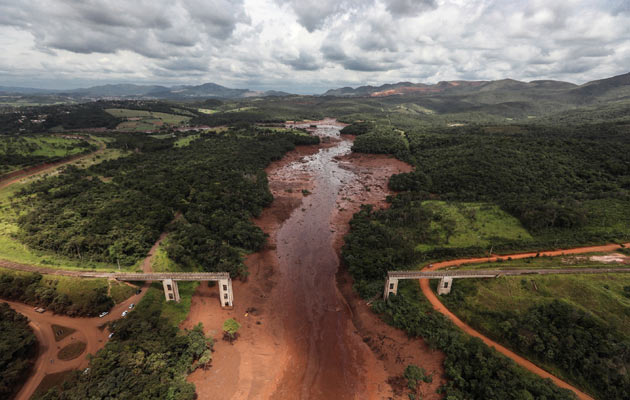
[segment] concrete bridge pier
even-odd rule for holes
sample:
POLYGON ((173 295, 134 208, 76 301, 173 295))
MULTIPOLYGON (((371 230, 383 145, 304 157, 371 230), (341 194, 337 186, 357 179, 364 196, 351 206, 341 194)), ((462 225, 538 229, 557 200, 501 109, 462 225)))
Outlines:
POLYGON ((164 290, 165 296, 166 301, 173 301, 180 302, 180 297, 176 280, 170 279, 165 279, 162 281, 164 290))
POLYGON ((221 306, 222 308, 231 307, 233 306, 233 300, 232 281, 228 275, 227 279, 221 279, 218 281, 221 306))
POLYGON ((452 277, 442 277, 439 282, 437 290, 438 295, 442 295, 449 294, 451 291, 453 279, 452 277))
POLYGON ((398 283, 398 279, 388 276, 388 277, 385 284, 384 293, 384 300, 388 300, 389 296, 392 294, 397 294, 398 283))

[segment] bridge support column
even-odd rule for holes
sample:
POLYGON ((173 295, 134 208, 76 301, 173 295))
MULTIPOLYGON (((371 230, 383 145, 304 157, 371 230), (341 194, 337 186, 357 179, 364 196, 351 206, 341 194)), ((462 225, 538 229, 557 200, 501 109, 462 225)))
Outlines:
POLYGON ((438 295, 443 295, 448 294, 452 291, 451 290, 453 279, 452 277, 444 277, 440 279, 439 284, 437 290, 438 295))
POLYGON ((392 278, 388 276, 388 277, 385 284, 384 293, 384 300, 387 300, 391 294, 397 294, 398 283, 398 279, 396 278, 392 278))
POLYGON ((229 277, 226 279, 221 279, 218 281, 219 287, 219 291, 221 306, 222 308, 231 307, 233 306, 233 299, 232 282, 229 277))
POLYGON ((165 296, 166 301, 174 301, 178 302, 180 301, 180 297, 178 289, 177 283, 175 280, 169 279, 165 279, 162 281, 164 290, 165 296))

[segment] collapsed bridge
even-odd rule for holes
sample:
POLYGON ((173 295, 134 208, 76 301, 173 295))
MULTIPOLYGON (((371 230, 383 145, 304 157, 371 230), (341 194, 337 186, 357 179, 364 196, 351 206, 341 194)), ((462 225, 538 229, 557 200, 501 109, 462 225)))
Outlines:
POLYGON ((398 284, 398 280, 411 279, 440 279, 437 291, 438 295, 446 294, 450 293, 452 285, 454 279, 487 278, 495 278, 506 276, 541 275, 564 274, 591 274, 614 273, 630 273, 630 268, 576 268, 522 269, 464 270, 429 271, 388 271, 387 278, 384 290, 384 299, 387 300, 390 295, 397 294, 398 284))
POLYGON ((162 281, 164 291, 166 300, 179 302, 180 298, 177 281, 214 281, 218 283, 219 289, 219 297, 222 308, 233 307, 233 297, 232 282, 228 272, 205 273, 201 272, 176 272, 174 273, 115 273, 111 274, 111 278, 121 281, 162 281))

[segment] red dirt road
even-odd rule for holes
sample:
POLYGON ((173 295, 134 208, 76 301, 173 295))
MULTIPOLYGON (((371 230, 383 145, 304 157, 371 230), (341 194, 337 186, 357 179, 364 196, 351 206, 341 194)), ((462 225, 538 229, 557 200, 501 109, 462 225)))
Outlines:
MULTIPOLYGON (((531 362, 508 349, 483 335, 465 323, 443 305, 430 288, 428 279, 420 279, 420 285, 423 293, 432 305, 434 309, 447 317, 457 326, 469 335, 479 338, 487 345, 494 348, 499 352, 510 358, 521 366, 543 378, 549 378, 558 386, 573 391, 580 400, 593 400, 593 398, 564 381, 549 373, 531 362)), ((426 267, 422 270, 432 271, 451 266, 458 266, 464 264, 469 264, 489 262, 495 261, 499 258, 503 258, 520 259, 534 257, 538 254, 541 256, 561 256, 571 254, 578 254, 598 252, 606 252, 619 250, 622 246, 615 244, 585 247, 563 250, 546 251, 538 253, 534 252, 479 258, 474 258, 454 260, 436 263, 430 267, 426 267)), ((629 247, 630 243, 623 245, 629 247)))
POLYGON ((105 318, 76 318, 60 315, 56 315, 49 311, 42 313, 37 313, 32 306, 20 303, 0 300, 9 304, 13 309, 29 318, 29 323, 37 338, 39 346, 38 356, 31 375, 16 396, 16 400, 29 400, 45 375, 75 369, 87 368, 88 362, 85 354, 94 354, 104 346, 108 339, 109 331, 105 329, 101 330, 99 326, 120 318, 122 311, 128 309, 129 303, 138 303, 146 291, 146 286, 139 295, 135 295, 114 307, 105 318), (58 359, 57 354, 60 348, 75 341, 81 341, 87 344, 85 351, 81 356, 72 360, 64 361, 58 359), (59 342, 55 342, 52 326, 53 324, 68 327, 77 331, 59 342))

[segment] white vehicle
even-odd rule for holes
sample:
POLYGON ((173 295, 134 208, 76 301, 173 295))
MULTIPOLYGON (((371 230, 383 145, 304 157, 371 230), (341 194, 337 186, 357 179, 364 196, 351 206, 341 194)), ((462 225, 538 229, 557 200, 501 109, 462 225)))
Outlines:
POLYGON ((128 311, 124 311, 122 314, 122 317, 125 317, 128 313, 128 311))
POLYGON ((99 318, 103 318, 105 316, 109 314, 109 312, 105 311, 106 312, 101 312, 103 313, 99 314, 99 318))
POLYGON ((133 309, 135 305, 136 304, 132 303, 129 305, 129 309, 133 309))
POLYGON ((108 337, 109 338, 111 339, 113 337, 114 333, 113 332, 109 334, 108 337))

